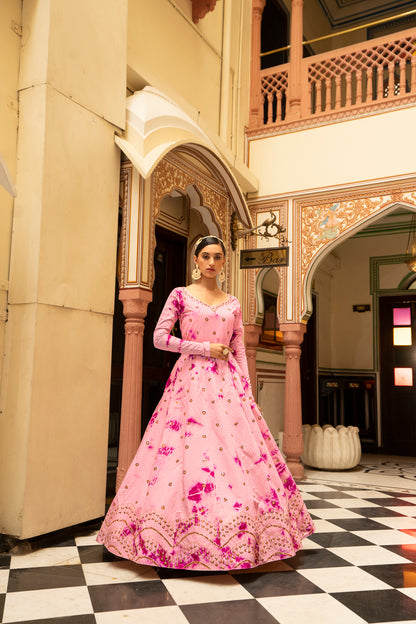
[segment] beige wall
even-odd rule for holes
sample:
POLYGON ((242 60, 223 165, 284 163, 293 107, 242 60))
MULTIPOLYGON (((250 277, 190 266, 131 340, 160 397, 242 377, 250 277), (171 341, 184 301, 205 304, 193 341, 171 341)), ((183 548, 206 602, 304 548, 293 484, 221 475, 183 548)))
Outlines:
POLYGON ((130 90, 137 90, 148 84, 160 90, 176 101, 212 138, 220 134, 221 118, 225 116, 228 126, 222 139, 226 146, 233 149, 242 160, 244 154, 244 127, 248 122, 250 41, 251 35, 251 0, 234 1, 224 0, 217 3, 216 9, 195 25, 191 18, 191 3, 187 1, 153 0, 147 3, 130 0, 128 15, 128 48, 129 86, 130 90), (227 2, 230 8, 230 21, 224 28, 224 14, 227 2), (229 70, 225 65, 228 40, 230 49, 229 70), (222 86, 223 65, 229 77, 222 86), (221 109, 228 100, 227 110, 221 109))
MULTIPOLYGON (((385 236, 369 236, 350 239, 336 247, 332 254, 322 261, 316 272, 314 288, 318 293, 318 335, 319 339, 318 356, 318 366, 340 370, 376 370, 377 364, 373 355, 377 345, 377 324, 375 301, 370 291, 370 258, 404 254, 407 242, 407 234, 396 234, 385 236), (371 311, 363 313, 352 312, 353 304, 371 304, 371 311)), ((396 290, 402 280, 409 272, 404 263, 380 266, 379 280, 380 288, 390 290, 396 290)))
MULTIPOLYGON (((19 58, 20 36, 11 26, 15 23, 18 30, 21 19, 21 0, 4 0, 0 5, 0 76, 0 153, 14 182, 16 177, 16 161, 18 110, 17 91, 19 58)), ((7 306, 12 217, 13 213, 13 199, 1 185, 0 188, 0 380, 2 373, 4 346, 4 335, 7 316, 7 306)), ((0 397, 0 415, 3 407, 0 397)))
POLYGON ((308 189, 313 190, 332 186, 349 184, 414 173, 414 158, 412 142, 407 140, 409 129, 416 125, 416 108, 413 107, 297 132, 250 141, 249 146, 249 163, 251 171, 259 178, 259 196, 292 193, 308 189), (400 150, 394 148, 400 143, 400 150))
POLYGON ((10 274, 10 299, 2 393, 3 414, 0 423, 0 531, 25 538, 100 516, 104 512, 111 356, 111 344, 118 213, 119 151, 114 144, 114 129, 124 125, 126 56, 125 49, 127 5, 123 2, 52 0, 41 2, 26 0, 23 5, 19 90, 19 117, 17 181, 10 274))

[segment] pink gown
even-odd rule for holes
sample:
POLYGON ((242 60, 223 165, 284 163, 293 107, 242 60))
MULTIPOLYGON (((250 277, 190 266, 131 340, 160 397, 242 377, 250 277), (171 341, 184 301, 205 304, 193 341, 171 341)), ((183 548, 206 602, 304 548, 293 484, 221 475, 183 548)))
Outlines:
POLYGON ((97 538, 112 553, 138 563, 171 568, 198 570, 228 570, 251 567, 293 556, 301 546, 302 539, 314 532, 314 526, 294 481, 251 394, 244 344, 240 304, 233 295, 217 306, 210 306, 193 297, 187 288, 175 288, 169 296, 154 332, 154 343, 157 348, 178 352, 182 354, 173 368, 162 397, 150 421, 136 455, 108 511, 97 538), (229 344, 234 351, 227 361, 210 358, 210 342, 229 344), (178 317, 183 340, 169 334, 178 317))

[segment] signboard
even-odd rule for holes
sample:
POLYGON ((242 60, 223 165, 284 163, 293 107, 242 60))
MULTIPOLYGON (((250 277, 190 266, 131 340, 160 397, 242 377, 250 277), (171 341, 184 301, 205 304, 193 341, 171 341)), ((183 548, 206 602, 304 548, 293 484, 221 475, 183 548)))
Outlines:
POLYGON ((289 247, 275 247, 277 248, 249 249, 241 250, 240 255, 240 268, 244 269, 269 267, 278 266, 288 266, 289 262, 289 247))

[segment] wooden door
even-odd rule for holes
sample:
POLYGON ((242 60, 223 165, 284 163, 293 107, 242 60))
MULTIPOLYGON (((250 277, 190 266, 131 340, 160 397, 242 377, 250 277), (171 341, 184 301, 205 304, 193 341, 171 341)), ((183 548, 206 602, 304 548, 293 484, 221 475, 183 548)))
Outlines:
MULTIPOLYGON (((143 350, 143 379, 142 402, 142 435, 161 397, 171 370, 178 357, 175 353, 155 349, 153 345, 153 334, 157 321, 170 292, 176 287, 185 285, 186 271, 186 255, 187 239, 162 228, 156 227, 156 245, 154 257, 155 277, 153 289, 153 301, 149 304, 145 324, 143 350)), ((178 335, 179 328, 175 326, 175 335, 178 335)))
POLYGON ((379 302, 379 335, 380 357, 380 385, 382 440, 383 451, 390 454, 414 456, 416 449, 416 296, 409 294, 389 297, 380 297, 379 302))

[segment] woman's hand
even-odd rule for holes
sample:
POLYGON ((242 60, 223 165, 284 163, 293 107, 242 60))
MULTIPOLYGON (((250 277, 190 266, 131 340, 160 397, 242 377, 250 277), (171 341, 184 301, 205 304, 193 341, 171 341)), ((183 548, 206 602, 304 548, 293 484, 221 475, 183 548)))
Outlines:
POLYGON ((210 356, 213 358, 224 360, 226 361, 228 358, 230 353, 233 353, 233 350, 227 345, 222 344, 218 343, 211 343, 210 346, 210 356))

